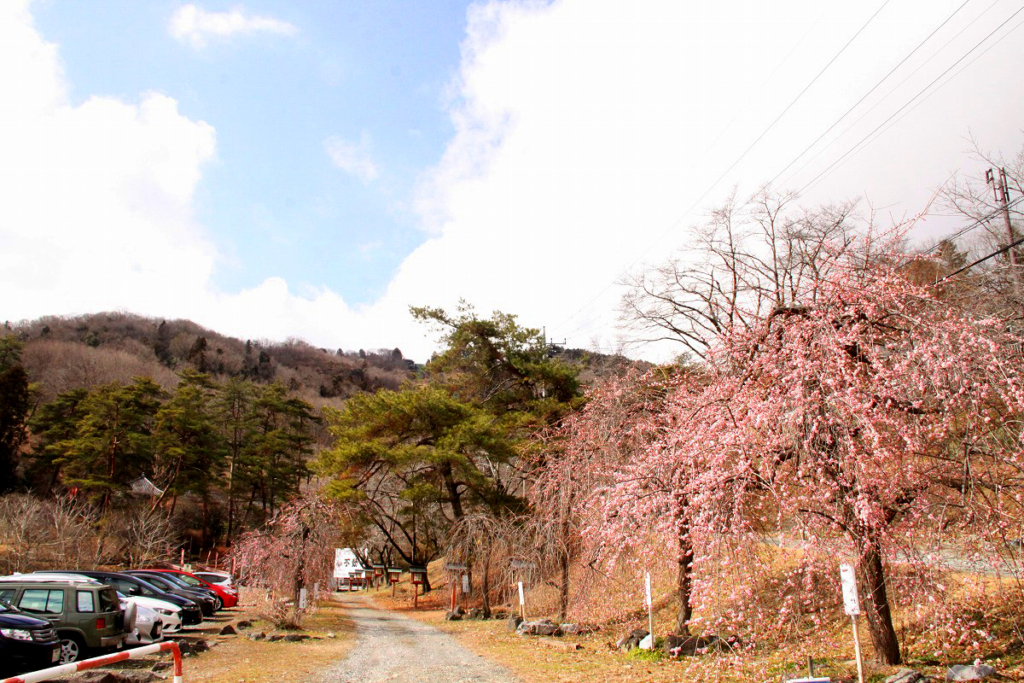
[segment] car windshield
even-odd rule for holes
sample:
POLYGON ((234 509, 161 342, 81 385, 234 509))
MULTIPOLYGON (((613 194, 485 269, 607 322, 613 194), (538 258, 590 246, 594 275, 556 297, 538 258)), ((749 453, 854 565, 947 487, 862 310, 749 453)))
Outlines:
POLYGON ((166 589, 164 590, 173 589, 177 587, 170 582, 165 580, 161 577, 147 575, 145 580, 151 582, 157 586, 166 589))
POLYGON ((202 581, 198 579, 193 576, 182 574, 174 574, 173 577, 193 587, 200 587, 205 585, 202 581))
POLYGON ((188 584, 183 581, 177 576, 173 574, 167 573, 161 573, 160 578, 165 580, 179 587, 184 588, 190 589, 195 587, 188 584))
POLYGON ((143 595, 150 597, 159 597, 164 595, 165 591, 155 586, 146 580, 136 578, 136 584, 143 595))

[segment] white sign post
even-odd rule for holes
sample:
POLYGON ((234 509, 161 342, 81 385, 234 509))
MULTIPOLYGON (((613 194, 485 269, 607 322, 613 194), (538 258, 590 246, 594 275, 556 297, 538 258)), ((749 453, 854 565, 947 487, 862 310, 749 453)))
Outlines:
POLYGON ((851 616, 859 683, 864 683, 862 657, 860 649, 857 617, 861 612, 854 569, 850 564, 840 564, 840 574, 845 613, 851 616))
POLYGON ((648 609, 649 617, 649 633, 639 644, 640 649, 654 650, 653 617, 653 606, 651 584, 651 576, 649 572, 646 572, 645 579, 645 602, 648 609))
POLYGON ((305 609, 307 605, 307 589, 304 587, 300 589, 299 598, 299 609, 305 609))
POLYGON ((525 613, 525 602, 523 584, 520 580, 518 583, 518 592, 521 616, 524 621, 526 620, 525 613))

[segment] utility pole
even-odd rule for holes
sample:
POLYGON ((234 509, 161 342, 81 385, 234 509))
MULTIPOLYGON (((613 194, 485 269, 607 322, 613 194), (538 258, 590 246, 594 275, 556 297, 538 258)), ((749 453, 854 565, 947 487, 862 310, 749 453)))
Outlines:
MULTIPOLYGON (((1015 241, 1009 213, 1009 193, 1005 168, 998 169, 998 178, 996 169, 990 169, 986 173, 986 180, 993 190, 995 200, 1002 213, 1007 233, 1007 244, 1011 244, 1015 241)), ((1017 277, 1017 263, 1015 251, 1011 248, 1008 252, 1010 264, 1015 277, 1017 277)))

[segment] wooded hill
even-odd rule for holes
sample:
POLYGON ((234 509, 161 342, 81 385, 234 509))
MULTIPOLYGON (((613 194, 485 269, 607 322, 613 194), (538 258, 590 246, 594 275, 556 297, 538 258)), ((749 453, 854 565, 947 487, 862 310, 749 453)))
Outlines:
POLYGON ((38 384, 39 398, 44 402, 69 389, 90 387, 112 382, 126 383, 136 376, 150 377, 167 390, 177 385, 179 371, 189 369, 208 374, 217 381, 232 377, 260 383, 282 382, 293 395, 316 405, 335 402, 361 391, 373 391, 383 387, 395 389, 415 374, 416 364, 404 358, 399 348, 350 351, 318 348, 300 340, 277 342, 256 339, 244 340, 226 336, 187 320, 165 320, 118 312, 110 312, 70 317, 49 316, 7 327, 23 343, 22 362, 32 381, 38 384))

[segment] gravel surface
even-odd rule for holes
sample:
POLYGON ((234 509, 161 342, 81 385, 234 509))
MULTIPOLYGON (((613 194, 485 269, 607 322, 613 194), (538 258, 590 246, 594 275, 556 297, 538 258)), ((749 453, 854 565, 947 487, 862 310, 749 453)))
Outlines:
POLYGON ((471 682, 516 683, 517 679, 506 669, 490 662, 464 648, 448 635, 428 625, 407 617, 373 607, 368 600, 360 596, 345 595, 340 599, 357 630, 357 640, 351 655, 324 673, 320 683, 374 683, 386 681, 437 683, 467 683, 471 682))

